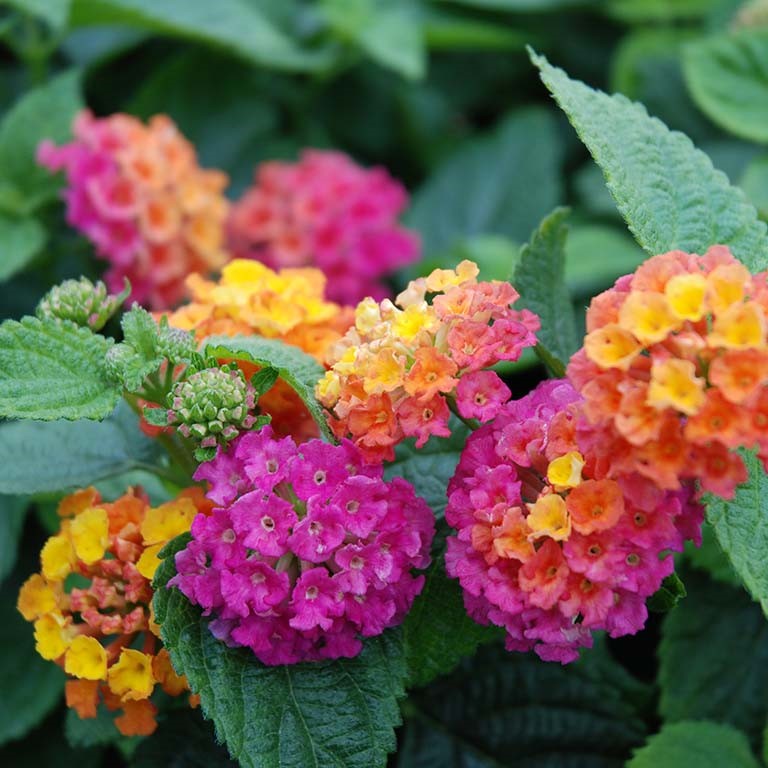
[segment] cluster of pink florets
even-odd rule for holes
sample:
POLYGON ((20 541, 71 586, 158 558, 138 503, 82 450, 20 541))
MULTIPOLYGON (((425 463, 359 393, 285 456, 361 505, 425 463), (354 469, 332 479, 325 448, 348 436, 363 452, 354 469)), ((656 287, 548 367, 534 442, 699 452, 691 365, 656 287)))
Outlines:
POLYGON ((307 150, 297 163, 267 162, 257 168, 254 184, 232 208, 228 229, 230 248, 236 257, 258 259, 273 268, 316 266, 327 275, 327 298, 342 303, 353 303, 367 296, 383 299, 389 292, 380 278, 419 258, 419 241, 415 234, 399 226, 396 220, 409 200, 405 189, 382 168, 364 169, 340 152, 307 150))
POLYGON ((221 506, 210 517, 198 516, 192 526, 192 542, 176 556, 177 574, 170 583, 213 618, 210 631, 228 644, 249 647, 263 663, 273 665, 357 655, 362 647, 360 637, 372 637, 401 622, 425 581, 410 571, 428 566, 435 519, 425 501, 416 496, 411 485, 399 478, 384 482, 381 467, 367 466, 349 440, 336 447, 315 439, 297 446, 291 438, 275 439, 270 427, 238 437, 227 453, 220 451, 215 459, 200 466, 195 476, 212 484, 208 496, 221 506))
POLYGON ((475 432, 469 439, 449 490, 446 519, 459 533, 448 539, 446 562, 448 574, 461 580, 467 612, 478 622, 495 624, 506 629, 508 650, 534 650, 542 659, 569 662, 577 657, 579 647, 591 646, 593 630, 607 630, 612 637, 635 633, 643 627, 647 618, 646 600, 675 568, 670 552, 681 551, 685 538, 699 541, 703 510, 694 500, 690 484, 677 491, 664 491, 637 473, 614 480, 605 477, 599 464, 578 452, 579 395, 566 380, 541 383, 532 393, 503 407, 496 419, 475 432))
POLYGON ((49 141, 43 141, 38 150, 38 161, 52 171, 65 170, 69 184, 64 192, 68 222, 92 241, 99 256, 112 263, 104 279, 111 290, 120 291, 127 276, 132 286, 131 299, 158 309, 170 308, 184 296, 186 277, 193 272, 207 273, 221 266, 228 258, 224 251, 224 227, 228 205, 223 193, 228 178, 223 172, 199 168, 194 148, 180 133, 171 119, 163 115, 154 116, 147 125, 126 114, 115 114, 105 118, 96 118, 85 109, 76 117, 73 127, 73 141, 58 148, 49 141))

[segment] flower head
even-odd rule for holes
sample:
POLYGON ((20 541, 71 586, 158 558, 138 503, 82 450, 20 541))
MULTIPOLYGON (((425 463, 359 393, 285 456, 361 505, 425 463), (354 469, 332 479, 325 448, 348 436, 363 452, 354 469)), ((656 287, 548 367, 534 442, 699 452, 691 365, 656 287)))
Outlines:
POLYGON ((411 282, 395 303, 385 300, 378 304, 367 298, 356 309, 355 325, 329 353, 331 368, 315 390, 320 401, 330 412, 330 424, 338 437, 349 435, 371 462, 392 458, 394 445, 407 436, 415 436, 419 447, 432 435, 447 435, 448 405, 454 402, 461 416, 489 420, 509 397, 509 391, 495 372, 482 369, 502 360, 516 360, 524 348, 534 344, 539 318, 529 311, 510 308, 519 296, 508 282, 477 282, 478 267, 467 260, 453 270, 436 270, 427 277, 411 282))
POLYGON ((210 511, 210 505, 198 488, 182 492, 177 499, 152 509, 143 495, 131 491, 111 504, 103 502, 95 489, 89 488, 66 497, 60 504, 61 532, 49 539, 41 554, 42 573, 32 575, 21 588, 17 607, 27 621, 33 622, 37 651, 44 658, 58 662, 67 674, 66 701, 83 718, 96 717, 100 699, 111 710, 123 709, 123 714, 114 720, 123 735, 148 734, 154 730, 156 708, 149 698, 158 683, 171 696, 187 691, 186 680, 172 671, 165 650, 160 648, 151 616, 151 580, 159 561, 157 554, 168 540, 189 529, 195 514, 210 511), (69 580, 70 573, 79 577, 77 582, 69 580), (141 650, 130 647, 140 642, 141 650))
POLYGON ((744 464, 731 448, 755 448, 768 463, 768 434, 752 419, 768 390, 768 279, 765 273, 753 276, 722 246, 713 246, 702 256, 675 251, 650 258, 636 272, 617 281, 615 287, 595 298, 587 313, 587 334, 583 348, 572 359, 567 373, 584 399, 584 418, 579 426, 581 443, 604 462, 611 477, 638 472, 665 489, 677 490, 686 479, 698 478, 704 489, 729 497, 745 476, 744 464), (709 461, 722 465, 722 472, 700 471, 709 461))
POLYGON ((227 261, 223 248, 224 224, 228 206, 222 193, 228 179, 221 172, 202 170, 198 165, 194 149, 167 116, 154 116, 146 126, 131 116, 119 114, 97 119, 89 111, 82 111, 75 119, 73 127, 74 141, 58 148, 46 140, 38 148, 38 162, 52 171, 65 170, 68 184, 65 194, 68 221, 93 242, 99 255, 112 263, 105 280, 112 290, 120 290, 126 277, 131 281, 132 299, 159 309, 173 306, 183 295, 185 278, 191 272, 209 272, 227 261))
POLYGON ((577 658, 579 647, 592 645, 592 630, 605 629, 614 637, 640 630, 647 616, 644 600, 656 591, 674 566, 668 552, 681 550, 685 537, 698 536, 703 515, 688 484, 678 491, 664 491, 638 473, 616 479, 605 477, 601 463, 575 441, 582 403, 577 392, 565 381, 544 382, 526 397, 503 406, 494 420, 471 435, 450 485, 446 519, 458 534, 448 540, 446 563, 448 574, 460 580, 467 610, 478 622, 497 624, 506 630, 509 650, 535 650, 543 659, 567 662, 577 658))
POLYGON ((49 318, 71 321, 81 326, 87 327, 94 331, 99 331, 116 311, 128 294, 127 287, 120 295, 109 295, 105 284, 100 281, 93 283, 84 276, 77 280, 66 280, 49 291, 38 304, 36 314, 40 319, 49 318))
POLYGON ((343 304, 353 304, 367 296, 383 298, 388 292, 381 278, 419 258, 419 243, 416 235, 398 225, 397 219, 407 203, 407 195, 403 187, 382 168, 364 169, 340 152, 305 150, 297 163, 269 162, 257 167, 254 184, 233 207, 228 224, 229 246, 237 257, 258 260, 273 268, 316 266, 328 279, 328 297, 343 304))
POLYGON ((425 581, 410 571, 427 566, 435 519, 425 502, 400 477, 385 483, 380 467, 367 466, 349 440, 336 447, 314 439, 298 446, 291 438, 276 439, 270 427, 238 437, 226 452, 200 467, 197 476, 211 481, 210 497, 224 504, 208 517, 200 515, 194 520, 190 545, 176 555, 177 575, 169 582, 212 617, 211 630, 220 640, 250 648, 263 663, 272 665, 356 655, 362 647, 360 638, 376 635, 401 621, 425 581))

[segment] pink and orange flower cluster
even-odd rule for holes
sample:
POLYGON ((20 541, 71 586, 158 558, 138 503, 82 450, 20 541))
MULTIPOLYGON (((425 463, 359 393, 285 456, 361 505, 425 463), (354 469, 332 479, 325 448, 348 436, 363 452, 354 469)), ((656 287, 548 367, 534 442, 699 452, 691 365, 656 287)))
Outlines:
POLYGON ((67 674, 66 702, 82 718, 95 718, 100 702, 112 711, 122 710, 113 722, 123 735, 147 735, 155 731, 157 708, 150 698, 157 685, 171 697, 189 692, 186 680, 175 673, 166 650, 161 647, 151 610, 151 580, 159 563, 158 552, 171 538, 188 530, 197 513, 208 514, 212 507, 199 488, 185 490, 174 500, 152 509, 142 493, 131 491, 112 503, 104 503, 95 489, 89 488, 66 497, 59 506, 61 530, 47 541, 41 552, 41 572, 31 576, 20 589, 17 608, 33 626, 38 654, 61 665, 67 674))
POLYGON ((76 116, 73 127, 74 141, 58 148, 46 140, 38 148, 38 162, 53 171, 65 170, 69 182, 65 192, 68 222, 90 239, 99 255, 112 264, 104 277, 111 291, 120 292, 127 277, 132 285, 132 299, 156 309, 174 306, 184 295, 184 280, 190 272, 209 272, 223 265, 228 258, 224 249, 224 226, 229 206, 223 194, 228 179, 222 172, 200 168, 192 145, 181 135, 173 122, 163 114, 153 117, 146 126, 130 115, 119 114, 97 119, 87 110, 76 116))
POLYGON ((394 459, 394 446, 407 437, 415 437, 420 448, 430 436, 448 436, 449 403, 465 418, 492 419, 511 394, 496 373, 485 369, 500 361, 518 359, 523 349, 534 344, 539 318, 527 310, 511 309, 519 294, 507 282, 477 282, 478 267, 466 260, 454 270, 435 270, 427 277, 412 281, 394 303, 387 299, 378 303, 368 297, 356 308, 355 325, 332 350, 328 361, 332 366, 317 388, 318 399, 332 413, 328 421, 338 438, 349 435, 371 463, 394 459))

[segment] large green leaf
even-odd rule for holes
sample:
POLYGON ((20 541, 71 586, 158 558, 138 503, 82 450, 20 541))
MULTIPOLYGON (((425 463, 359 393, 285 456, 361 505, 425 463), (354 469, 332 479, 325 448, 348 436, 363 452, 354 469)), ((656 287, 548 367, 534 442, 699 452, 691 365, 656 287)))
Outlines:
POLYGON ((733 499, 729 501, 710 496, 707 506, 707 519, 714 529, 720 544, 743 583, 752 595, 761 605, 768 616, 768 571, 765 567, 764 557, 768 547, 768 479, 760 461, 753 453, 743 454, 749 473, 749 480, 738 488, 733 499))
POLYGON ((703 112, 721 127, 742 138, 762 142, 768 142, 768 31, 764 28, 753 28, 693 41, 684 48, 683 59, 685 77, 692 96, 703 112))
MULTIPOLYGON (((22 533, 27 510, 29 505, 28 500, 22 497, 5 495, 0 495, 0 583, 4 580, 14 568, 17 558, 19 541, 22 533)), ((4 449, 3 443, 2 432, 0 432, 0 451, 4 449)))
POLYGON ((9 422, 0 424, 0 494, 33 494, 58 491, 90 485, 96 481, 141 468, 152 470, 159 457, 159 445, 145 436, 139 429, 138 418, 125 403, 121 403, 112 415, 101 423, 89 420, 47 422, 31 421, 9 422))
POLYGON ((413 691, 405 710, 409 715, 398 763, 399 768, 553 768, 621 768, 632 747, 642 742, 646 730, 639 711, 647 706, 647 689, 633 679, 601 649, 586 652, 582 661, 568 667, 542 662, 534 656, 507 652, 497 645, 484 646, 473 659, 464 662, 454 675, 441 679, 422 691, 413 691))
POLYGON ((768 218, 768 156, 760 155, 752 160, 746 167, 740 180, 739 185, 753 204, 758 210, 763 219, 768 218))
POLYGON ((711 578, 729 585, 741 588, 743 583, 734 570, 728 558, 722 549, 718 541, 713 527, 705 521, 702 527, 702 544, 696 547, 692 541, 686 542, 684 558, 693 567, 706 572, 711 578))
POLYGON ((82 106, 79 72, 72 71, 61 75, 44 85, 29 91, 7 114, 0 125, 0 208, 22 214, 30 212, 40 204, 54 196, 61 183, 59 178, 37 164, 35 157, 38 144, 45 138, 60 144, 70 136, 70 128, 74 115, 82 106))
POLYGON ((61 419, 102 419, 114 410, 120 395, 118 388, 108 380, 105 371, 105 356, 111 342, 87 329, 80 328, 71 323, 25 317, 21 321, 7 320, 0 325, 0 417, 48 420, 61 419))
POLYGON ((713 10, 718 5, 718 0, 607 0, 604 5, 610 14, 622 20, 632 23, 658 21, 670 21, 678 19, 695 19, 703 17, 713 10))
POLYGON ((56 705, 63 693, 64 673, 58 666, 41 658, 35 650, 32 625, 23 619, 16 609, 16 597, 20 585, 16 579, 5 583, 0 593, 0 688, 0 744, 22 737, 39 723, 56 705))
POLYGON ((446 160, 414 195, 411 208, 406 217, 406 223, 420 233, 427 257, 438 255, 477 235, 503 235, 519 242, 526 240, 541 219, 561 201, 562 193, 560 178, 561 144, 558 140, 552 115, 538 107, 515 112, 507 117, 491 135, 469 142, 446 160))
POLYGON ((7 3, 44 20, 55 29, 61 28, 66 24, 69 12, 71 0, 6 0, 7 3))
POLYGON ((203 714, 214 722, 216 734, 243 768, 382 768, 396 744, 393 728, 401 722, 397 699, 403 696, 406 666, 400 630, 393 630, 367 641, 361 654, 352 659, 274 667, 263 666, 248 649, 232 648, 215 639, 199 609, 191 605, 178 590, 164 587, 175 571, 172 555, 188 539, 180 537, 167 547, 156 577, 154 606, 163 641, 177 671, 186 675, 192 690, 200 695, 203 714))
POLYGON ((0 261, 0 281, 5 281, 24 268, 40 251, 45 243, 46 237, 45 230, 38 220, 32 217, 22 218, 16 218, 0 214, 0 243, 2 243, 3 255, 0 261))
POLYGON ((568 211, 561 208, 546 217, 533 233, 529 242, 522 248, 519 261, 514 270, 513 283, 521 295, 520 305, 536 313, 541 319, 541 328, 537 335, 541 345, 561 363, 565 364, 580 345, 570 293, 565 281, 565 244, 568 229, 566 223, 568 211))
POLYGON ((628 225, 641 246, 651 254, 661 253, 677 248, 701 253, 712 244, 728 244, 736 256, 754 271, 768 266, 768 242, 765 224, 759 221, 755 209, 747 202, 743 193, 730 185, 724 174, 715 170, 707 156, 695 148, 684 134, 669 131, 663 123, 649 116, 643 106, 631 102, 620 95, 610 96, 569 78, 563 71, 550 65, 544 57, 532 54, 532 59, 540 70, 542 79, 564 111, 605 175, 607 185, 628 225))
POLYGON ((664 618, 659 655, 660 714, 667 722, 708 719, 731 724, 748 734, 756 747, 760 744, 768 710, 768 623, 760 610, 743 591, 723 583, 714 582, 700 572, 689 571, 683 576, 689 596, 664 618))
POLYGON ((408 439, 397 446, 395 460, 385 466, 385 478, 388 480, 396 476, 402 477, 413 485, 418 495, 425 499, 437 517, 442 519, 447 501, 447 485, 453 474, 469 434, 470 430, 456 419, 451 418, 451 436, 447 438, 432 437, 421 449, 416 449, 414 439, 408 439))
POLYGON ((253 336, 248 337, 240 335, 235 337, 219 336, 210 337, 206 342, 204 349, 206 354, 221 358, 244 360, 261 366, 274 368, 279 371, 280 376, 299 396, 316 422, 322 435, 331 442, 333 438, 327 423, 325 412, 316 399, 314 394, 315 386, 325 373, 323 367, 310 356, 298 348, 276 340, 253 336))
POLYGON ((661 732, 651 737, 646 745, 637 752, 631 761, 626 764, 628 768, 760 768, 757 761, 750 750, 746 737, 732 727, 718 723, 700 721, 702 722, 684 722, 666 725, 662 728, 661 732))
POLYGON ((280 68, 299 70, 310 69, 327 62, 327 56, 302 50, 287 36, 276 27, 256 3, 245 0, 218 0, 214 3, 178 0, 74 0, 70 22, 72 26, 102 24, 123 24, 167 35, 190 39, 225 49, 254 63, 280 68))

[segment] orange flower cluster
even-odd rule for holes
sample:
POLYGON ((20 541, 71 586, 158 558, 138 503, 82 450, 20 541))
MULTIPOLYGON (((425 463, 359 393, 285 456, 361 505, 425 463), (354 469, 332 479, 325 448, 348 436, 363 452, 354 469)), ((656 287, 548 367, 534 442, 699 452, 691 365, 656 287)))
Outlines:
MULTIPOLYGON (((199 341, 215 335, 255 335, 277 339, 299 348, 323 364, 331 346, 339 340, 352 323, 352 310, 324 300, 325 277, 321 271, 310 268, 286 269, 275 271, 256 261, 237 259, 224 266, 219 282, 206 280, 194 274, 186 281, 193 300, 167 317, 171 326, 194 331, 199 341)), ((279 381, 259 401, 259 408, 272 416, 274 429, 279 435, 290 435, 299 440, 318 436, 317 427, 300 399, 290 387, 279 381)), ((257 369, 245 363, 238 363, 248 377, 257 369)))
MULTIPOLYGON (((198 512, 209 513, 213 506, 198 487, 182 491, 175 500, 151 509, 145 496, 132 490, 113 503, 103 503, 97 490, 88 487, 65 498, 58 507, 62 521, 59 533, 48 539, 41 552, 41 572, 31 576, 20 589, 17 607, 26 620, 33 622, 38 654, 61 665, 70 677, 66 684, 66 702, 82 718, 96 718, 100 699, 110 711, 123 710, 113 721, 122 735, 147 735, 155 731, 157 709, 150 699, 156 685, 173 697, 189 690, 186 679, 174 673, 167 650, 161 648, 151 613, 151 580, 159 563, 158 552, 170 539, 188 530, 198 512)), ((190 703, 196 706, 196 697, 190 696, 190 703)))
POLYGON ((502 360, 517 360, 524 347, 534 345, 540 318, 526 310, 518 311, 510 308, 519 296, 509 282, 477 282, 478 268, 473 262, 463 260, 455 270, 436 269, 427 277, 412 281, 393 304, 388 298, 379 303, 367 298, 356 307, 355 326, 332 351, 331 369, 317 386, 317 397, 332 413, 330 425, 339 438, 349 435, 371 463, 394 458, 394 446, 406 437, 416 436, 418 448, 432 435, 448 436, 449 403, 462 395, 460 384, 462 377, 472 377, 473 385, 466 388, 477 413, 492 418, 500 402, 510 394, 493 373, 482 370, 502 360))
POLYGON ((633 274, 620 279, 615 287, 595 297, 587 313, 587 333, 584 346, 571 360, 567 374, 584 398, 585 423, 579 444, 601 458, 611 476, 639 472, 665 489, 678 489, 682 478, 699 478, 703 489, 730 498, 736 486, 746 479, 746 468, 734 448, 755 448, 768 466, 768 282, 765 272, 754 276, 723 246, 713 246, 703 256, 676 251, 650 258, 633 274))

